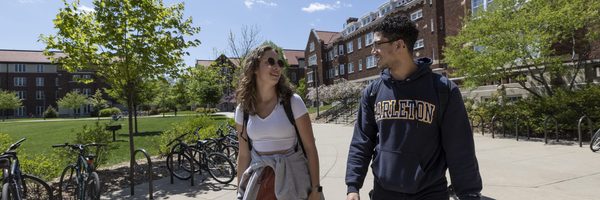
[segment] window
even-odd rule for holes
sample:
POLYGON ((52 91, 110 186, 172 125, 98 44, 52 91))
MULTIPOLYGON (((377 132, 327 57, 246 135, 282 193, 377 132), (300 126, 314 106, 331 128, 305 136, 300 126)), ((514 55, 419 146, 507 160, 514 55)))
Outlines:
POLYGON ((349 74, 354 72, 354 66, 352 62, 348 64, 348 72, 349 74))
POLYGON ((336 69, 332 68, 328 71, 330 71, 329 74, 329 78, 333 78, 335 73, 336 73, 336 69))
POLYGON ((44 111, 44 106, 36 106, 36 115, 42 115, 44 111))
POLYGON ((36 77, 36 86, 41 87, 45 86, 44 85, 44 77, 36 77))
POLYGON ((334 57, 334 53, 333 50, 331 50, 327 53, 329 53, 329 61, 332 61, 334 57))
POLYGON ((599 66, 595 68, 597 78, 598 77, 600 77, 600 66, 599 66))
POLYGON ((316 43, 312 42, 309 44, 309 51, 312 52, 315 50, 315 44, 316 43))
MULTIPOLYGON (((83 79, 91 79, 91 75, 87 74, 85 75, 83 75, 83 79)), ((224 69, 227 74, 228 70, 227 67, 226 69, 225 67, 224 69)))
POLYGON ((433 18, 430 20, 431 24, 431 32, 434 32, 435 28, 434 30, 434 22, 433 18))
POLYGON ((314 80, 314 72, 312 71, 310 72, 308 72, 307 75, 307 83, 312 83, 314 80))
POLYGON ((40 90, 36 91, 36 100, 44 100, 45 98, 45 96, 44 91, 40 90))
POLYGON ((344 64, 340 64, 340 69, 339 67, 340 71, 340 75, 344 75, 345 73, 345 65, 344 64))
POLYGON ((14 77, 14 86, 26 86, 26 77, 14 77))
POLYGON ((353 51, 353 42, 351 41, 346 44, 347 50, 348 53, 352 53, 353 51))
POLYGON ((367 69, 372 68, 376 66, 375 58, 372 54, 371 56, 368 56, 367 59, 367 69))
POLYGON ((363 66, 362 59, 359 59, 358 62, 358 71, 362 71, 363 66))
POLYGON ((361 49, 362 47, 362 36, 358 37, 358 42, 357 43, 358 49, 361 49))
POLYGON ((373 32, 369 32, 371 33, 366 34, 365 42, 366 42, 365 46, 369 46, 370 45, 375 41, 372 40, 374 40, 373 36, 373 32))
POLYGON ((81 77, 80 75, 73 75, 72 78, 73 76, 72 80, 74 81, 78 81, 81 77))
POLYGON ((16 91, 16 95, 19 99, 24 100, 26 99, 26 91, 16 91))
POLYGON ((412 21, 415 21, 423 17, 422 9, 420 9, 416 11, 412 13, 411 13, 410 17, 412 21))
POLYGON ((59 78, 55 78, 55 86, 59 86, 59 78))
POLYGON ((344 53, 344 46, 343 45, 339 45, 338 49, 339 51, 339 55, 343 55, 344 53))
POLYGON ((26 72, 26 68, 24 64, 15 64, 15 72, 26 72))
POLYGON ((91 94, 91 89, 89 88, 85 88, 84 87, 83 92, 82 94, 88 96, 92 95, 91 94))
POLYGON ((337 66, 335 67, 334 76, 338 76, 339 74, 339 66, 337 66))
POLYGON ((334 53, 334 57, 337 57, 338 53, 338 47, 336 44, 334 47, 334 51, 333 49, 334 53))
POLYGON ((37 72, 41 72, 39 73, 44 72, 44 65, 42 64, 38 64, 37 67, 37 72))
POLYGON ((317 58, 316 54, 314 54, 310 56, 309 59, 309 66, 312 66, 317 65, 317 58))
POLYGON ((420 39, 416 41, 414 46, 414 50, 419 49, 424 47, 424 40, 422 39, 420 39))
POLYGON ((472 10, 472 14, 475 15, 480 12, 482 11, 486 11, 489 7, 493 1, 494 0, 472 0, 471 6, 472 10))
POLYGON ((20 117, 25 116, 25 111, 26 111, 24 106, 22 106, 20 107, 16 109, 15 108, 14 114, 15 116, 19 116, 20 117))
POLYGON ((293 82, 296 82, 297 77, 295 72, 291 72, 291 78, 293 82))

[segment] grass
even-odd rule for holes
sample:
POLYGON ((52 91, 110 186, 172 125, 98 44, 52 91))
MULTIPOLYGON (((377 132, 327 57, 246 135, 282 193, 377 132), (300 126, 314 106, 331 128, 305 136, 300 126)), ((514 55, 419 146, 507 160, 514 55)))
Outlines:
MULTIPOLYGON (((22 145, 20 150, 27 154, 41 154, 47 152, 52 151, 52 145, 75 141, 76 131, 80 131, 84 125, 93 125, 96 121, 94 117, 89 120, 72 120, 64 121, 20 122, 0 123, 0 132, 9 134, 14 141, 24 137, 28 139, 22 145)), ((144 148, 150 155, 157 155, 159 147, 155 141, 163 131, 171 128, 173 123, 180 122, 195 116, 168 116, 166 117, 144 117, 138 118, 138 127, 139 135, 134 135, 135 149, 144 148)), ((127 119, 112 123, 118 123, 122 125, 122 129, 116 132, 118 148, 112 151, 108 160, 108 165, 127 161, 129 157, 128 121, 127 119)), ((215 116, 214 119, 219 120, 226 120, 225 116, 215 116)), ((111 120, 103 119, 101 123, 109 122, 111 120)))
MULTIPOLYGON (((329 105, 324 105, 319 107, 319 112, 323 112, 331 108, 333 106, 329 105)), ((308 111, 310 114, 315 113, 316 113, 316 107, 310 107, 309 106, 308 111)))

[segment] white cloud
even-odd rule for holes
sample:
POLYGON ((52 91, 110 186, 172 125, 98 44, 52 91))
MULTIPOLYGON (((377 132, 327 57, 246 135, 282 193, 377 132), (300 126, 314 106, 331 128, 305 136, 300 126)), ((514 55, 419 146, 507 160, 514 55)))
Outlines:
MULTIPOLYGON (((312 3, 307 7, 305 7, 301 8, 302 11, 310 13, 318 11, 329 10, 334 10, 340 8, 342 5, 343 4, 339 1, 337 1, 333 4, 324 4, 316 2, 312 3)), ((345 7, 350 7, 353 5, 349 4, 344 4, 345 7)))
POLYGON ((266 0, 245 0, 244 3, 247 8, 251 9, 254 4, 258 4, 268 6, 273 6, 271 7, 277 6, 277 4, 273 2, 266 0))

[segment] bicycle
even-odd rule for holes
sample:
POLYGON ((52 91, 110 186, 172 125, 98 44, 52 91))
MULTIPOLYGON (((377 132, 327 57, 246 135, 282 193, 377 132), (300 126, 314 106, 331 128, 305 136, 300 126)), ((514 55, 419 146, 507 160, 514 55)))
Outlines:
POLYGON ((226 156, 220 153, 210 152, 204 149, 205 140, 200 140, 196 142, 196 144, 190 146, 183 141, 183 137, 189 133, 186 133, 176 138, 167 144, 167 147, 176 142, 167 156, 167 168, 172 175, 183 180, 187 180, 191 178, 194 173, 198 172, 207 171, 212 178, 219 183, 227 184, 234 180, 236 173, 235 168, 231 160, 226 156))
POLYGON ((100 198, 100 181, 97 172, 95 172, 94 161, 96 156, 91 154, 87 154, 86 148, 94 146, 99 147, 106 146, 106 144, 99 144, 95 143, 85 144, 72 144, 64 143, 66 144, 52 145, 53 148, 66 147, 73 151, 77 151, 78 154, 76 162, 68 165, 63 171, 60 178, 58 194, 61 199, 77 199, 84 200, 93 199, 95 200, 100 198))
POLYGON ((595 152, 599 150, 600 150, 600 129, 598 129, 592 138, 590 144, 590 149, 593 151, 591 152, 595 152))
POLYGON ((15 150, 20 146, 22 142, 27 139, 23 138, 10 146, 7 150, 0 155, 0 169, 2 169, 2 180, 1 178, 2 187, 1 200, 41 199, 39 200, 53 199, 51 187, 39 178, 28 174, 22 173, 19 160, 15 150))

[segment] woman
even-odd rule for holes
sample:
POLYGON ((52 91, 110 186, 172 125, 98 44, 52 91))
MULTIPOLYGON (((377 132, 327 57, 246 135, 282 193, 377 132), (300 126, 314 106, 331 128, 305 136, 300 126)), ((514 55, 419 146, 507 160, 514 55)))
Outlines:
POLYGON ((238 181, 238 199, 308 199, 313 200, 322 198, 319 176, 319 161, 311 125, 306 106, 298 95, 293 93, 286 78, 282 76, 283 70, 283 63, 278 53, 273 47, 265 45, 257 48, 250 53, 243 66, 243 74, 236 92, 238 105, 235 115, 236 127, 239 137, 239 150, 237 175, 238 181), (290 122, 295 122, 295 126, 290 122))

